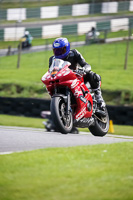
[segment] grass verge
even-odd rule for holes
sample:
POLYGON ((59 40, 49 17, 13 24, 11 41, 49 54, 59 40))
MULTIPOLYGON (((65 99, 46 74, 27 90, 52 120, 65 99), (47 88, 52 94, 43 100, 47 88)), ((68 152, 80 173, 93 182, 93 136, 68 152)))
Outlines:
MULTIPOLYGON (((133 64, 133 59, 132 55, 133 51, 133 43, 131 40, 129 48, 128 65, 127 70, 124 70, 124 63, 126 47, 126 42, 121 42, 109 44, 98 45, 84 46, 77 48, 82 54, 88 63, 92 65, 92 70, 100 74, 101 74, 103 81, 102 85, 103 89, 115 90, 128 89, 132 88, 133 83, 132 81, 133 67, 132 62, 133 64)), ((0 57, 0 84, 6 84, 11 83, 28 86, 33 85, 31 86, 40 85, 41 87, 41 78, 44 73, 48 70, 48 65, 49 57, 52 56, 52 51, 45 51, 43 52, 24 54, 21 57, 20 67, 21 68, 17 69, 17 55, 6 57, 0 57)))
POLYGON ((89 200, 87 199, 96 200, 115 200, 113 199, 122 200, 133 200, 133 169, 132 171, 133 161, 132 157, 133 153, 133 143, 117 143, 119 144, 102 145, 84 146, 64 148, 52 148, 20 153, 16 153, 8 155, 0 155, 0 180, 1 200, 8 199, 12 200, 16 199, 35 200, 40 200, 44 199, 53 200, 57 199, 60 200, 89 200))
MULTIPOLYGON (((40 128, 44 128, 44 126, 42 122, 45 120, 41 118, 34 118, 18 116, 6 115, 0 115, 0 125, 9 126, 14 126, 27 127, 40 128)), ((127 126, 113 125, 114 129, 114 134, 118 135, 133 136, 133 126, 127 126)), ((83 131, 87 132, 90 131, 86 128, 79 128, 79 131, 83 131)))
MULTIPOLYGON (((14 2, 16 3, 8 2, 1 2, 1 7, 5 9, 6 8, 18 8, 22 7, 27 8, 37 8, 43 6, 59 6, 64 5, 62 6, 71 5, 76 2, 72 1, 74 0, 55 1, 57 0, 48 1, 50 0, 43 0, 39 1, 41 0, 37 1, 39 0, 28 1, 24 1, 20 2, 19 0, 17 1, 14 2)), ((76 3, 79 3, 91 2, 91 0, 87 1, 89 0, 77 0, 76 3)))
MULTIPOLYGON (((82 54, 87 62, 92 66, 92 70, 97 73, 101 75, 102 79, 102 90, 123 92, 122 97, 124 99, 124 91, 128 93, 130 104, 133 102, 133 88, 132 90, 133 81, 132 77, 133 73, 133 55, 132 57, 133 51, 133 41, 130 41, 129 50, 127 70, 124 70, 125 55, 127 43, 125 42, 120 42, 108 44, 84 46, 77 48, 82 54)), ((45 95, 43 95, 43 85, 41 81, 42 75, 48 70, 48 66, 49 58, 52 54, 52 51, 46 51, 42 52, 25 54, 21 55, 20 67, 21 68, 17 69, 17 55, 10 56, 6 57, 0 57, 0 96, 15 97, 39 97, 45 98, 45 95)), ((120 104, 124 101, 119 100, 120 104)), ((113 99, 112 100, 112 104, 114 104, 113 99)))

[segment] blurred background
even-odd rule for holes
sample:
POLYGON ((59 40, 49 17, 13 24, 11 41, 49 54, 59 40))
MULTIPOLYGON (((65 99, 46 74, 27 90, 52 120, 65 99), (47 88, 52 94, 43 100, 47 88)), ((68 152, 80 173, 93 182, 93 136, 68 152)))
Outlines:
MULTIPOLYGON (((91 199, 95 200, 99 199, 120 200, 133 199, 133 165, 132 152, 133 146, 130 138, 133 136, 133 0, 36 0, 0 0, 0 131, 1 135, 0 144, 1 149, 5 147, 7 149, 5 154, 13 153, 9 155, 0 155, 0 199, 49 199, 67 199, 78 200, 91 199), (45 133, 43 122, 47 120, 41 118, 41 111, 47 111, 50 106, 50 98, 41 80, 42 76, 47 72, 49 63, 49 57, 53 55, 52 47, 52 43, 56 37, 67 37, 70 42, 71 48, 75 48, 82 54, 86 61, 92 66, 92 70, 102 76, 102 83, 101 87, 103 96, 106 102, 109 115, 111 121, 110 126, 109 133, 105 139, 111 139, 111 141, 124 138, 129 142, 124 142, 112 144, 106 144, 59 148, 54 148, 42 149, 34 151, 14 153, 8 150, 13 146, 15 152, 18 146, 30 147, 40 140, 40 144, 44 143, 53 144, 56 136, 60 143, 65 144, 64 139, 74 143, 76 136, 70 134, 62 136, 57 133, 45 133), (43 136, 49 137, 43 140, 43 136)), ((102 143, 103 138, 96 137, 91 139, 88 132, 88 140, 92 141, 95 140, 102 143)), ((82 132, 78 138, 84 141, 86 136, 82 132)), ((79 129, 79 131, 89 132, 88 128, 79 129)))
POLYGON ((133 70, 133 1, 120 0, 114 1, 106 0, 102 1, 98 0, 66 0, 62 1, 36 0, 0 0, 0 97, 24 97, 33 98, 50 99, 41 81, 41 78, 48 69, 49 57, 53 55, 52 48, 52 43, 56 37, 67 37, 71 45, 71 48, 75 48, 79 50, 85 59, 92 67, 93 71, 101 75, 102 79, 102 90, 105 101, 109 105, 124 105, 133 106, 133 79, 132 81, 133 70))
MULTIPOLYGON (((87 32, 91 30, 92 27, 95 27, 100 33, 101 37, 109 37, 110 32, 117 32, 123 29, 123 33, 121 33, 121 36, 128 36, 127 31, 132 28, 133 18, 132 14, 133 10, 133 1, 115 1, 115 2, 107 0, 102 2, 93 0, 83 1, 73 1, 69 0, 61 1, 30 0, 10 0, 12 1, 4 0, 0 0, 0 22, 1 26, 0 31, 0 41, 5 41, 5 47, 7 48, 10 43, 6 41, 18 41, 24 34, 26 30, 29 31, 34 38, 33 45, 38 44, 46 44, 50 43, 52 42, 46 39, 52 38, 64 35, 68 37, 73 36, 72 41, 83 40, 87 32), (84 36, 81 39, 81 35, 84 36), (45 39, 41 40, 38 39, 45 39)), ((18 47, 15 44, 11 47, 18 47)), ((117 34, 114 35, 117 36, 117 34)))

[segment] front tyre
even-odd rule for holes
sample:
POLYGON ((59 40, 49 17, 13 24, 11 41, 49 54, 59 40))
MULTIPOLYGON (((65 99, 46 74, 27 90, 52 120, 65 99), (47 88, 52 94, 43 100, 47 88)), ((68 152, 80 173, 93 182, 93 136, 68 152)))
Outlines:
POLYGON ((51 112, 52 120, 54 124, 58 130, 60 132, 64 134, 70 133, 72 129, 73 125, 73 119, 72 114, 70 111, 68 116, 66 113, 66 104, 63 98, 64 97, 53 97, 51 100, 51 106, 50 108, 51 112))
POLYGON ((94 117, 95 125, 89 127, 90 132, 95 136, 99 136, 102 137, 106 135, 108 131, 109 127, 109 117, 107 109, 105 107, 105 111, 106 115, 107 116, 103 117, 99 115, 94 115, 94 117))

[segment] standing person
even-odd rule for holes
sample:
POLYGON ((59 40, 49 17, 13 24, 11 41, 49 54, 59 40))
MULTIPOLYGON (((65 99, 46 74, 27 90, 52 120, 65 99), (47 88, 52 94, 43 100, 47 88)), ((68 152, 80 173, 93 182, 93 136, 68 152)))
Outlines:
POLYGON ((53 43, 53 51, 54 55, 49 58, 49 67, 51 66, 52 62, 53 59, 56 58, 61 59, 65 61, 69 61, 71 63, 70 68, 70 69, 75 70, 78 64, 83 68, 86 73, 86 74, 84 78, 85 85, 88 81, 90 83, 91 87, 93 90, 95 94, 96 99, 98 104, 99 109, 104 110, 105 106, 105 103, 103 99, 100 87, 101 80, 101 76, 95 73, 91 70, 91 66, 87 63, 83 57, 80 52, 79 52, 75 49, 70 49, 70 43, 69 43, 67 38, 57 38, 53 43))
POLYGON ((92 27, 91 31, 92 33, 93 38, 95 39, 96 37, 96 31, 95 27, 92 27))

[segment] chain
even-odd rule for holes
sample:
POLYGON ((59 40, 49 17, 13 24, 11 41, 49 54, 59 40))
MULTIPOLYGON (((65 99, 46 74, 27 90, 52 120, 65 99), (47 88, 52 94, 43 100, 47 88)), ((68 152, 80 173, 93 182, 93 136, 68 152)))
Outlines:
POLYGON ((107 121, 107 118, 105 117, 101 119, 96 115, 94 113, 94 117, 95 117, 100 121, 104 123, 108 122, 107 121))

